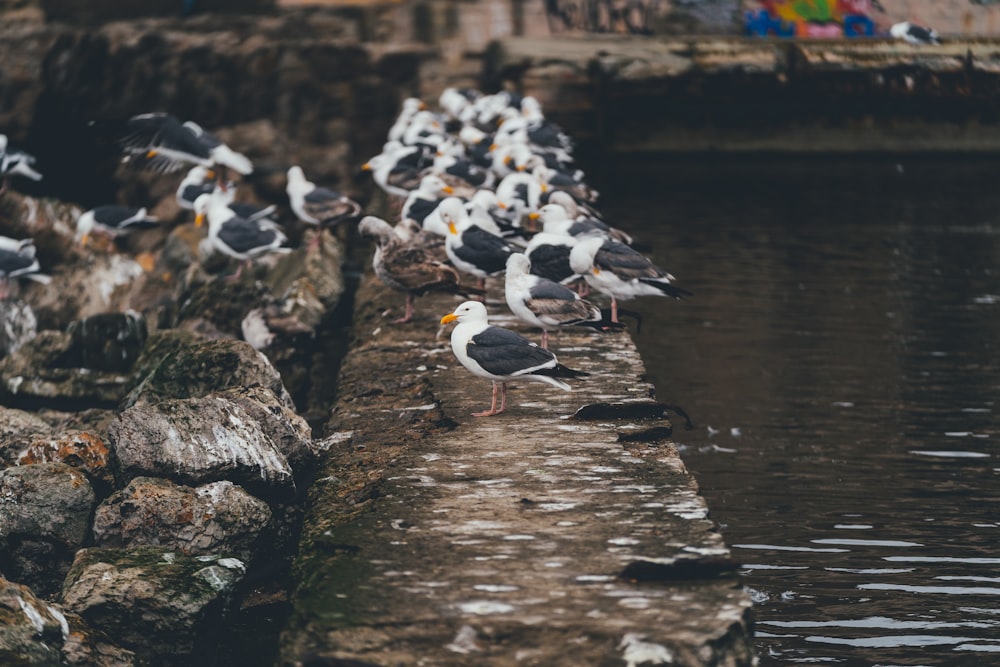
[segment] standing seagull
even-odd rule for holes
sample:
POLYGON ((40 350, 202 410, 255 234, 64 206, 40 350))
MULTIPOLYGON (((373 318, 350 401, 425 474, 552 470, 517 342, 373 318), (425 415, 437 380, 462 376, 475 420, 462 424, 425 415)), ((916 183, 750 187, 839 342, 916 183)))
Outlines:
POLYGON ((406 323, 412 319, 414 297, 433 291, 441 291, 451 293, 467 293, 472 290, 461 288, 459 274, 454 268, 437 260, 435 251, 418 240, 407 241, 400 237, 389 223, 375 216, 365 216, 358 226, 359 234, 376 239, 376 247, 373 258, 373 268, 377 277, 390 288, 406 293, 405 315, 392 323, 406 323))
POLYGON ((475 375, 491 380, 493 387, 491 409, 472 414, 477 417, 501 414, 506 406, 507 382, 517 379, 545 383, 569 391, 571 387, 558 378, 570 379, 589 375, 560 365, 552 353, 529 341, 513 331, 489 325, 485 306, 480 302, 468 301, 462 304, 452 313, 441 318, 441 324, 459 321, 451 335, 451 344, 454 353, 462 365, 475 375), (497 404, 498 389, 501 397, 499 410, 497 404))
MULTIPOLYGON (((288 168, 286 191, 289 198, 291 207, 300 221, 319 226, 321 231, 323 226, 332 226, 340 222, 357 218, 363 210, 359 203, 339 192, 325 187, 318 186, 305 178, 303 170, 298 165, 288 168)), ((320 240, 320 235, 318 232, 309 247, 318 247, 320 240)))
POLYGON ((563 285, 530 273, 531 261, 524 255, 516 252, 507 259, 505 282, 505 296, 509 309, 522 320, 542 329, 541 348, 547 349, 549 331, 568 326, 581 325, 602 329, 614 326, 603 321, 601 309, 580 297, 575 291, 563 285))
POLYGON ((675 277, 655 266, 653 262, 627 245, 597 236, 585 238, 578 241, 571 251, 569 260, 573 271, 582 275, 593 288, 611 297, 611 322, 618 323, 617 299, 625 300, 642 295, 668 296, 679 299, 692 293, 671 283, 675 277))
POLYGON ((86 246, 92 234, 96 233, 104 236, 111 242, 119 236, 128 234, 139 229, 148 229, 158 225, 158 219, 147 215, 147 209, 121 206, 117 205, 104 205, 89 210, 80 215, 76 223, 76 239, 81 245, 86 246))
POLYGON ((448 197, 440 204, 438 213, 448 230, 445 247, 448 257, 458 270, 477 277, 479 289, 485 289, 485 278, 498 275, 505 270, 508 257, 517 251, 502 238, 474 224, 460 199, 453 197, 448 197))

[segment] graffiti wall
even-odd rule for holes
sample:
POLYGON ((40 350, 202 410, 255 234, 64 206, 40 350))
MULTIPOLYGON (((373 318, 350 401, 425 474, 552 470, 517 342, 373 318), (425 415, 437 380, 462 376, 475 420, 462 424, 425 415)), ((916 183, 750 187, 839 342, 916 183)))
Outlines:
POLYGON ((726 34, 811 39, 869 38, 887 35, 890 26, 898 22, 908 21, 932 27, 943 37, 1000 36, 1000 0, 540 0, 543 4, 549 30, 551 34, 608 32, 612 33, 710 35, 726 34))
POLYGON ((876 23, 872 16, 875 9, 873 0, 761 0, 751 3, 746 13, 746 33, 751 35, 808 38, 872 37, 877 33, 876 23))

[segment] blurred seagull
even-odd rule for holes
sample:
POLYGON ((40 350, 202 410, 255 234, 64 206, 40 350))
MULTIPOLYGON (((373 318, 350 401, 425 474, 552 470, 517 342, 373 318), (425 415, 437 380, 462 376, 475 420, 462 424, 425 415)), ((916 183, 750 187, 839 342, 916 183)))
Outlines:
POLYGON ((102 205, 89 210, 79 216, 76 223, 76 240, 83 246, 87 246, 92 235, 96 234, 105 237, 109 242, 113 242, 117 237, 128 234, 140 229, 149 229, 155 227, 159 224, 157 218, 148 216, 146 207, 135 208, 117 205, 102 205))
POLYGON ((35 256, 36 251, 32 238, 18 240, 0 235, 0 300, 6 299, 9 294, 9 280, 13 278, 25 278, 46 284, 51 281, 51 277, 40 273, 40 266, 35 256))
POLYGON ((243 155, 231 149, 212 133, 208 132, 192 121, 182 123, 174 116, 164 113, 150 113, 132 116, 126 123, 126 132, 120 141, 126 153, 126 160, 140 167, 163 173, 173 172, 186 165, 217 166, 231 169, 243 175, 252 174, 253 168, 251 161, 243 155))
POLYGON ((940 44, 941 41, 936 31, 931 28, 918 25, 910 22, 904 21, 891 26, 889 31, 891 36, 915 45, 934 44, 940 44))
POLYGON ((36 161, 35 157, 23 151, 10 148, 6 134, 0 134, 0 194, 6 191, 9 177, 15 175, 23 176, 35 181, 42 180, 42 175, 31 167, 36 161))
MULTIPOLYGON (((286 191, 292 208, 299 220, 306 223, 319 226, 332 226, 340 222, 352 220, 361 215, 362 207, 358 202, 335 190, 317 185, 305 178, 302 168, 296 165, 288 168, 286 191)), ((320 236, 318 233, 309 246, 318 247, 320 236)))
POLYGON ((237 271, 228 279, 234 280, 240 277, 245 266, 249 265, 256 258, 272 252, 288 253, 291 249, 285 246, 287 238, 276 222, 266 218, 252 220, 241 217, 231 209, 225 199, 212 194, 204 194, 195 201, 196 225, 200 226, 207 217, 209 228, 208 239, 213 249, 241 261, 237 271))
POLYGON ((466 301, 453 312, 441 318, 441 325, 455 321, 459 324, 452 330, 451 339, 452 349, 460 363, 473 374, 491 380, 493 388, 491 409, 473 414, 473 416, 490 416, 504 413, 506 405, 507 382, 518 379, 545 383, 568 391, 572 388, 562 380, 584 377, 589 374, 563 366, 552 353, 529 341, 513 331, 489 325, 487 311, 483 304, 475 301, 466 301), (498 389, 500 396, 500 405, 497 409, 498 389))

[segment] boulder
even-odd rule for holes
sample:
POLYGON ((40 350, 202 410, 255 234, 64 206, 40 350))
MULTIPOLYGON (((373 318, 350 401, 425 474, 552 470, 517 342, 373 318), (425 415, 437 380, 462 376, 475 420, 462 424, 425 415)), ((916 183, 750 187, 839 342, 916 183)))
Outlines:
POLYGON ((12 408, 0 406, 0 467, 6 467, 17 463, 22 453, 34 439, 40 435, 47 435, 52 433, 53 427, 45 420, 37 416, 33 413, 12 408))
POLYGON ((42 665, 49 666, 61 664, 60 648, 70 633, 68 621, 60 610, 39 598, 26 586, 14 583, 0 576, 0 664, 21 666, 42 665))
POLYGON ((206 341, 188 346, 179 346, 172 352, 167 353, 151 371, 124 399, 122 407, 127 408, 136 404, 140 399, 144 401, 179 398, 195 398, 233 387, 260 385, 271 391, 284 406, 294 410, 294 405, 290 396, 283 386, 281 376, 264 355, 244 341, 228 339, 206 341))
POLYGON ((0 571, 44 594, 57 590, 73 559, 73 552, 81 547, 89 534, 91 514, 96 504, 94 492, 87 478, 81 471, 61 463, 42 463, 9 468, 0 472, 0 571))
POLYGON ((129 386, 129 376, 120 373, 95 371, 69 365, 73 352, 73 339, 70 334, 53 330, 41 331, 30 343, 25 345, 15 353, 0 360, 0 401, 9 406, 35 407, 47 405, 80 409, 94 407, 111 407, 119 402, 129 386))
POLYGON ((16 351, 35 337, 37 330, 37 320, 32 309, 27 303, 17 300, 0 300, 0 358, 16 351))
POLYGON ((116 475, 121 482, 144 476, 164 477, 180 483, 196 485, 227 479, 265 497, 289 497, 295 493, 292 471, 286 458, 252 413, 236 402, 219 393, 197 398, 168 399, 153 403, 139 403, 123 411, 109 426, 108 437, 117 462, 116 475))
POLYGON ((131 648, 141 659, 158 665, 211 664, 223 630, 223 620, 230 606, 234 591, 245 575, 243 563, 236 558, 212 556, 188 556, 163 547, 145 547, 128 551, 94 548, 80 550, 63 586, 60 601, 63 607, 81 616, 88 624, 101 628, 115 643, 131 648))
POLYGON ((112 490, 114 483, 114 475, 110 463, 110 451, 102 438, 93 431, 85 430, 67 430, 58 434, 37 436, 30 441, 27 446, 19 450, 16 465, 28 465, 46 462, 57 462, 69 465, 79 469, 87 475, 96 492, 103 497, 112 490))
POLYGON ((161 546, 188 555, 230 554, 249 564, 252 560, 260 537, 272 518, 267 505, 231 482, 225 481, 215 482, 195 488, 178 485, 164 479, 141 477, 132 480, 125 488, 106 499, 96 510, 93 527, 94 546, 119 549, 131 549, 141 546, 161 546))

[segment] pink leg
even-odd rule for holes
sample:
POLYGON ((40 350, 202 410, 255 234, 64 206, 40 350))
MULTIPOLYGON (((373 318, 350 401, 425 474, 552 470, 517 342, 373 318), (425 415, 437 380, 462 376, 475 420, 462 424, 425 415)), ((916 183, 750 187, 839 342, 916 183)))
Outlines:
POLYGON ((239 263, 237 271, 223 280, 227 281, 237 281, 241 277, 245 264, 249 264, 249 261, 239 263))
POLYGON ((541 349, 547 349, 549 335, 547 330, 543 329, 541 337, 541 349))
POLYGON ((619 323, 616 299, 612 296, 611 303, 611 321, 614 323, 619 323))
MULTIPOLYGON (((491 408, 487 411, 472 413, 472 416, 478 417, 491 416, 497 414, 496 406, 498 390, 498 384, 495 382, 492 383, 492 399, 491 408)), ((505 387, 504 389, 504 395, 505 393, 505 387)))
POLYGON ((312 252, 320 248, 322 232, 323 231, 321 227, 317 227, 317 231, 315 235, 312 239, 307 246, 307 254, 312 252))
POLYGON ((505 411, 507 394, 507 386, 505 381, 501 385, 501 404, 499 409, 496 414, 500 414, 505 411))
POLYGON ((414 298, 412 293, 407 293, 406 298, 405 313, 403 317, 395 320, 392 322, 395 324, 407 323, 412 319, 414 298))
POLYGON ((486 299, 485 290, 486 282, 485 278, 477 278, 477 288, 484 292, 482 296, 475 297, 476 299, 481 301, 482 303, 486 303, 486 299))

